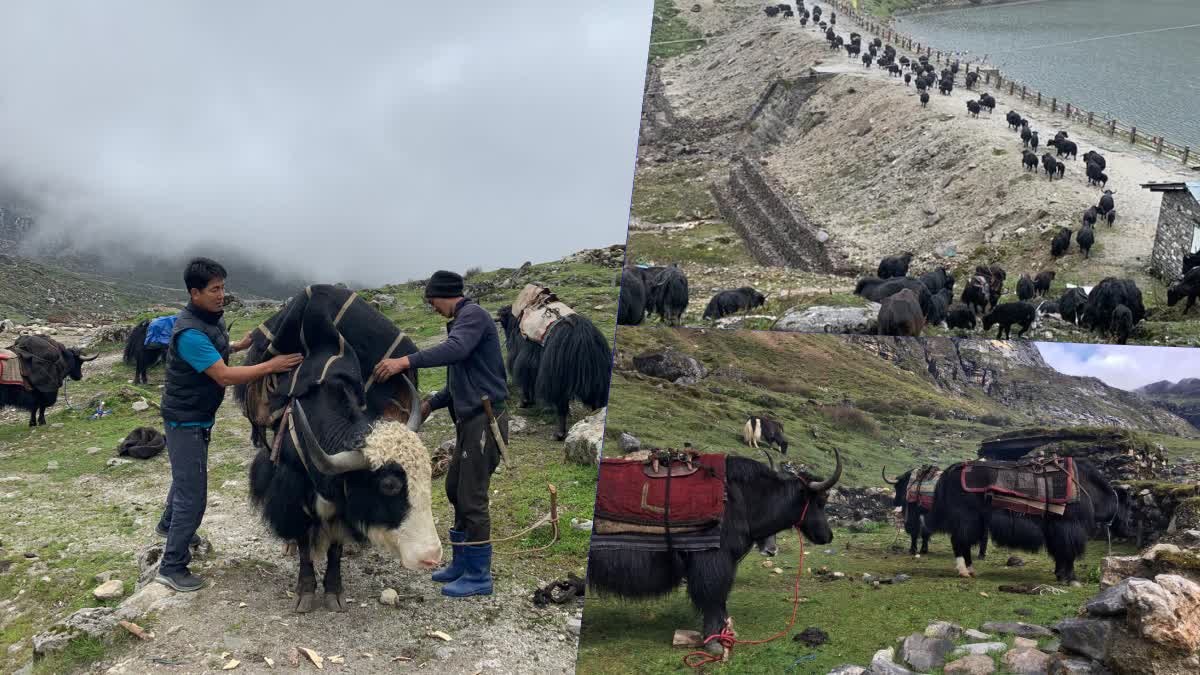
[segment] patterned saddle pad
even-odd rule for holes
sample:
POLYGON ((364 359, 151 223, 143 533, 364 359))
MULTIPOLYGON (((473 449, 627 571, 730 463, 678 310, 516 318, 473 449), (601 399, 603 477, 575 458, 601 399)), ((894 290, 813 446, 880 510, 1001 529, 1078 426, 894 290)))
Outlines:
POLYGON ((1078 501, 1077 471, 1072 457, 1016 462, 972 462, 964 465, 961 475, 962 488, 969 493, 985 493, 991 495, 993 508, 1000 508, 1016 512, 1038 515, 1048 512, 1063 515, 1066 505, 1078 501))
POLYGON ((939 479, 943 472, 939 468, 927 465, 913 472, 907 488, 906 499, 907 503, 915 503, 928 510, 932 508, 936 486, 939 479))
POLYGON ((26 386, 24 381, 21 360, 16 353, 10 350, 0 349, 0 385, 13 385, 26 386))

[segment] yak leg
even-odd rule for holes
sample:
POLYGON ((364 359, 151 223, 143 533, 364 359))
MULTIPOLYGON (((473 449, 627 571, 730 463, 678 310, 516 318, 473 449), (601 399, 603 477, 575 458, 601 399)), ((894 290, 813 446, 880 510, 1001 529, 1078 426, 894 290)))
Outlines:
POLYGON ((977 556, 979 560, 984 560, 985 558, 988 541, 989 537, 986 528, 983 532, 979 541, 979 552, 977 556))
POLYGON ((776 535, 771 535, 756 542, 756 545, 762 555, 767 556, 775 556, 778 552, 776 539, 776 535))
POLYGON ((975 577, 972 567, 971 550, 971 541, 966 541, 957 533, 953 533, 951 537, 952 546, 955 557, 956 568, 960 577, 975 577))
POLYGON ((556 441, 564 441, 567 435, 567 419, 569 412, 569 400, 564 402, 560 402, 557 407, 557 429, 554 437, 556 441))
POLYGON ((316 577, 311 554, 311 536, 307 533, 298 541, 299 565, 299 573, 296 591, 296 599, 293 610, 298 613, 306 613, 311 611, 313 607, 316 587, 316 577))
MULTIPOLYGON (((736 572, 735 566, 728 556, 721 552, 712 553, 693 553, 690 557, 687 575, 687 583, 688 593, 695 606, 701 610, 703 617, 702 637, 707 638, 722 632, 725 627, 728 616, 726 605, 736 572)), ((705 648, 714 655, 723 655, 724 648, 718 640, 712 640, 705 648)))
POLYGON ((45 417, 46 406, 40 406, 38 410, 38 426, 45 426, 47 423, 45 417))
POLYGON ((332 543, 328 549, 326 568, 323 582, 324 588, 324 601, 327 609, 336 612, 345 612, 348 608, 344 596, 344 591, 341 570, 341 560, 344 546, 340 543, 332 543))

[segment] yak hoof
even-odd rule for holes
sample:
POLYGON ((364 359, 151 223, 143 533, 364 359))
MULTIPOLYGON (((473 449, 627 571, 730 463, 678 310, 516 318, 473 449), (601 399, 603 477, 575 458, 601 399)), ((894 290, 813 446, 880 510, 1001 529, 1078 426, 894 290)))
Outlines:
POLYGON ((715 656, 724 656, 725 652, 724 646, 718 640, 714 640, 709 642, 705 649, 707 652, 715 656))
POLYGON ((344 598, 344 593, 330 593, 326 592, 324 596, 325 605, 328 610, 334 612, 344 612, 348 611, 348 606, 344 598))
POLYGON ((293 609, 294 612, 299 613, 308 613, 312 611, 315 598, 315 594, 312 592, 301 592, 297 597, 293 609))
POLYGON ((564 441, 567 435, 566 433, 562 432, 555 432, 554 437, 554 441, 564 441))
POLYGON ((972 578, 976 578, 976 573, 972 566, 971 566, 967 568, 968 575, 972 578))

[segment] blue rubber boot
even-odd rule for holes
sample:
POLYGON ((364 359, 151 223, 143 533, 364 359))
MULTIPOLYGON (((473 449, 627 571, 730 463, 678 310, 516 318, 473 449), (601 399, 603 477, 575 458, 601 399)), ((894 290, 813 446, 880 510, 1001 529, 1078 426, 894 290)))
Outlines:
POLYGON ((460 542, 465 541, 465 532, 453 529, 449 529, 449 534, 453 552, 451 564, 433 573, 431 579, 439 583, 453 582, 466 572, 466 565, 460 542))
POLYGON ((451 597, 465 597, 473 595, 490 595, 493 590, 493 581, 490 568, 492 556, 492 544, 465 546, 461 552, 466 561, 466 572, 456 580, 443 587, 442 594, 451 597))

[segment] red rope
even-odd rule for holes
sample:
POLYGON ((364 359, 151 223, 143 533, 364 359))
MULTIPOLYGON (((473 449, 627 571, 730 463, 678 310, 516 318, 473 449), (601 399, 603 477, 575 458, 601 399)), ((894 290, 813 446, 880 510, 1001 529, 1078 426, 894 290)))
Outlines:
MULTIPOLYGON (((735 637, 731 627, 732 617, 728 618, 725 626, 721 632, 707 637, 703 644, 707 646, 710 641, 717 640, 723 647, 725 652, 731 656, 734 645, 739 644, 755 645, 769 643, 789 633, 794 625, 798 611, 800 583, 804 568, 804 538, 799 523, 803 523, 809 504, 807 500, 800 519, 794 527, 799 538, 799 567, 795 576, 792 615, 786 627, 778 633, 768 638, 757 640, 740 640, 735 637)), ((717 657, 705 651, 693 651, 683 657, 683 662, 694 669, 708 664, 721 661, 724 657, 717 657)))

